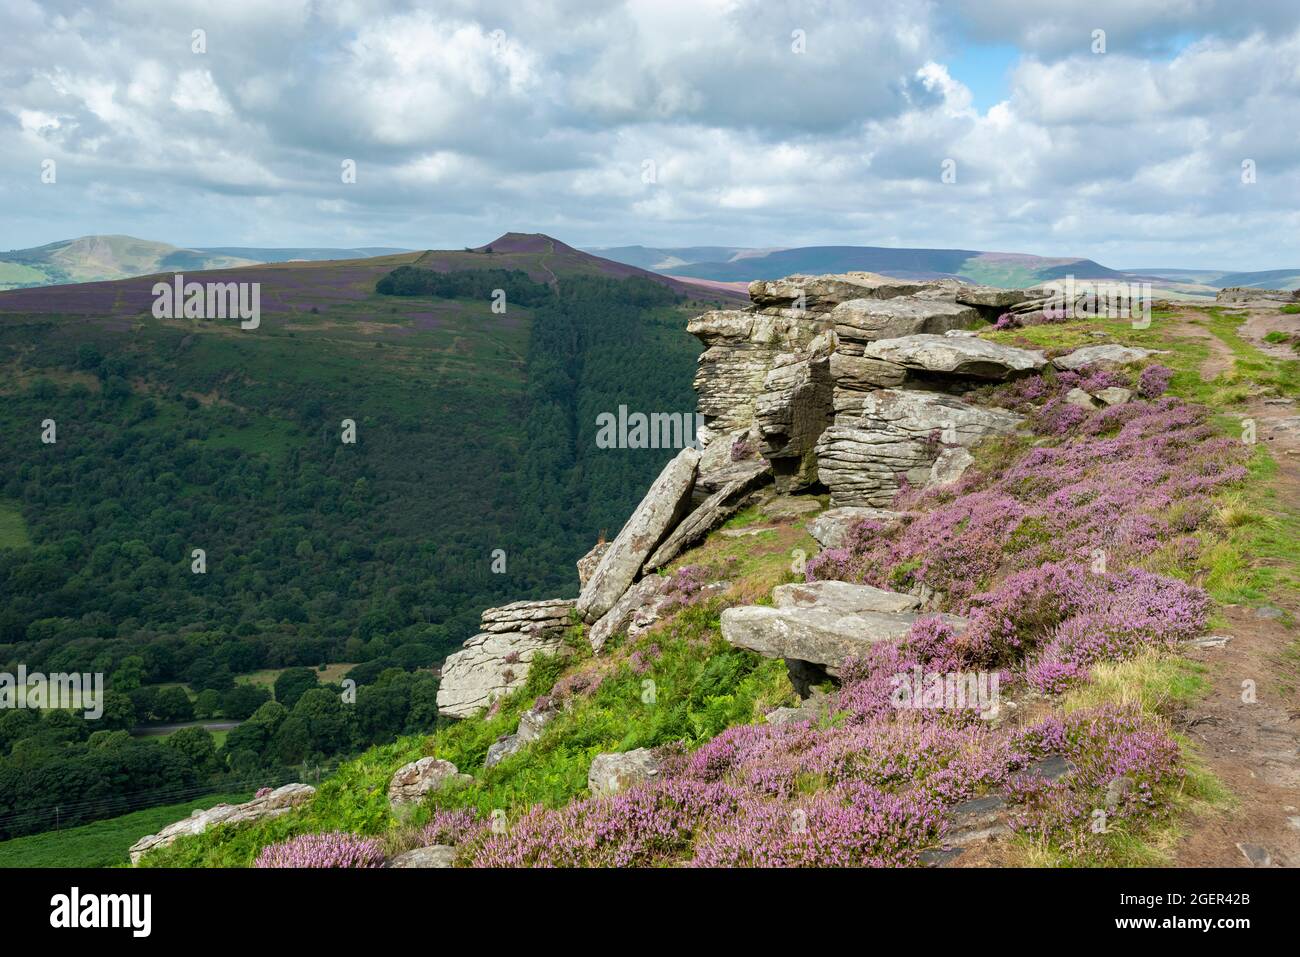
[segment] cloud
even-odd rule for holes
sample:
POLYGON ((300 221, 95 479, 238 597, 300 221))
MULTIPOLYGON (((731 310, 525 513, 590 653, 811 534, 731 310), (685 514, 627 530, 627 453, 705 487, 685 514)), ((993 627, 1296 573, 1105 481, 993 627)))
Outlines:
POLYGON ((473 245, 508 229, 544 229, 576 244, 908 244, 1088 255, 1113 265, 1181 263, 1262 268, 1291 265, 1300 172, 1291 118, 1300 113, 1300 12, 1293 3, 1229 3, 1211 0, 1040 2, 998 0, 940 5, 920 0, 881 0, 867 15, 850 0, 779 4, 749 0, 553 0, 549 3, 413 2, 154 4, 131 0, 101 6, 0 0, 10 37, 0 75, 1 200, 6 207, 0 245, 24 246, 92 232, 127 232, 180 243, 473 245), (1005 97, 987 111, 976 107, 956 52, 979 43, 1015 44, 1022 54, 1007 75, 1005 97), (39 185, 39 164, 48 157, 60 163, 57 186, 39 185), (357 163, 356 183, 344 183, 339 167, 348 158, 357 163), (1092 30, 1106 30, 1106 53, 1092 53, 1092 30), (1245 158, 1257 164, 1257 183, 1240 182, 1245 158), (203 29, 207 52, 192 52, 195 29, 203 29))

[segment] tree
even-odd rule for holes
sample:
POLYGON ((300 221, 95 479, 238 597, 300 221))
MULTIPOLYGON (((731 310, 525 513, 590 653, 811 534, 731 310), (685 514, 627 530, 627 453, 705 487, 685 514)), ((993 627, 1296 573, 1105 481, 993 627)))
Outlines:
POLYGON ((179 722, 192 720, 194 716, 193 706, 188 695, 182 687, 173 685, 164 688, 159 691, 154 707, 154 712, 158 720, 165 722, 179 722))
POLYGON ((304 667, 286 668, 276 679, 274 684, 275 700, 291 711, 304 693, 318 686, 317 674, 313 670, 304 667))
POLYGON ((128 693, 141 687, 144 674, 144 659, 136 654, 123 659, 118 668, 112 675, 110 679, 110 686, 116 691, 128 693))
POLYGON ((271 693, 260 686, 249 684, 237 684, 222 695, 220 709, 225 717, 240 720, 250 717, 264 704, 271 700, 271 693))
POLYGON ((198 727, 182 728, 165 739, 166 746, 173 748, 185 757, 188 764, 198 773, 206 776, 218 768, 217 751, 214 738, 205 728, 198 727))

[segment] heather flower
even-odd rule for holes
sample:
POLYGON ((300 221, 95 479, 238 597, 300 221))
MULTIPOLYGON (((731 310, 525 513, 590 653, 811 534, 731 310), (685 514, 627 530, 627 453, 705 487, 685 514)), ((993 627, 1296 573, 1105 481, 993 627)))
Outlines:
POLYGON ((1140 395, 1147 399, 1154 399, 1163 395, 1167 389, 1173 376, 1173 371, 1167 367, 1159 364, 1153 364, 1143 369, 1139 376, 1137 390, 1140 395))
POLYGON ((383 844, 378 840, 339 832, 331 833, 302 835, 281 843, 269 845, 263 848, 254 865, 259 868, 381 868, 384 862, 383 844))

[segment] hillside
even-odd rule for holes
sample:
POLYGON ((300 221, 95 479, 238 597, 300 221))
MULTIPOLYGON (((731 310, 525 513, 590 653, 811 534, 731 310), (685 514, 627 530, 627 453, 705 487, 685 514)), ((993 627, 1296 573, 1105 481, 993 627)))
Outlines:
POLYGON ((285 790, 242 808, 247 822, 183 837, 165 830, 132 849, 139 866, 371 867, 668 866, 1213 866, 1300 862, 1300 840, 1283 815, 1299 767, 1285 702, 1300 674, 1293 623, 1300 606, 1300 448, 1295 415, 1300 365, 1279 337, 1300 337, 1295 315, 1179 306, 1140 330, 1124 317, 986 324, 1018 294, 857 276, 824 277, 807 312, 785 308, 801 282, 757 286, 753 312, 709 311, 689 323, 707 350, 694 379, 700 407, 717 436, 700 451, 685 449, 665 465, 619 534, 578 561, 579 597, 516 602, 483 611, 480 633, 444 664, 437 701, 455 723, 369 751, 316 790, 285 790), (1241 674, 1258 684, 1258 701, 1242 695, 1241 674))
MULTIPOLYGON (((619 527, 671 449, 597 447, 597 414, 619 409, 689 413, 698 343, 684 331, 686 318, 719 298, 683 299, 670 283, 547 245, 545 253, 416 253, 341 262, 271 264, 186 275, 212 282, 260 282, 262 316, 255 330, 222 320, 153 318, 153 277, 0 292, 0 530, 0 669, 104 671, 133 692, 113 725, 186 719, 206 691, 228 698, 236 677, 268 669, 347 662, 361 686, 377 681, 386 669, 429 669, 473 633, 480 609, 520 595, 537 597, 573 590, 571 563, 602 530, 619 527), (448 266, 442 295, 381 295, 375 286, 398 267, 436 261, 448 266), (496 312, 480 275, 511 290, 504 312, 496 312), (158 703, 153 692, 181 683, 191 701, 158 703), (47 419, 56 423, 53 443, 41 440, 47 419), (205 569, 195 572, 195 549, 203 550, 205 569)), ((336 754, 410 728, 404 705, 343 733, 290 741, 262 738, 242 757, 233 737, 221 767, 251 769, 336 754)), ((28 764, 68 758, 62 735, 15 722, 0 725, 0 755, 21 744, 28 764)), ((11 781, 1 806, 44 808, 65 794, 27 793, 11 781)), ((94 727, 63 729, 83 748, 94 727)))

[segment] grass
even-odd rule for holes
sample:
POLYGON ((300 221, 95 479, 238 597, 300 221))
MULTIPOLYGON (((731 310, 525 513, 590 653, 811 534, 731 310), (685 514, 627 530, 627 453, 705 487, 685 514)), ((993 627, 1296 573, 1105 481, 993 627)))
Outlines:
POLYGON ((30 546, 31 542, 29 538, 25 521, 18 506, 9 502, 0 501, 0 548, 22 548, 30 546))
MULTIPOLYGON (((264 669, 236 676, 236 683, 256 685, 271 690, 277 677, 287 669, 264 669)), ((330 663, 322 670, 313 668, 320 684, 331 684, 339 682, 347 672, 356 667, 356 663, 330 663)))
POLYGON ((195 809, 206 809, 221 803, 237 803, 249 800, 252 793, 211 794, 188 802, 156 807, 72 828, 17 838, 0 844, 0 868, 49 867, 106 867, 125 866, 129 861, 128 850, 136 841, 190 815, 195 809))

